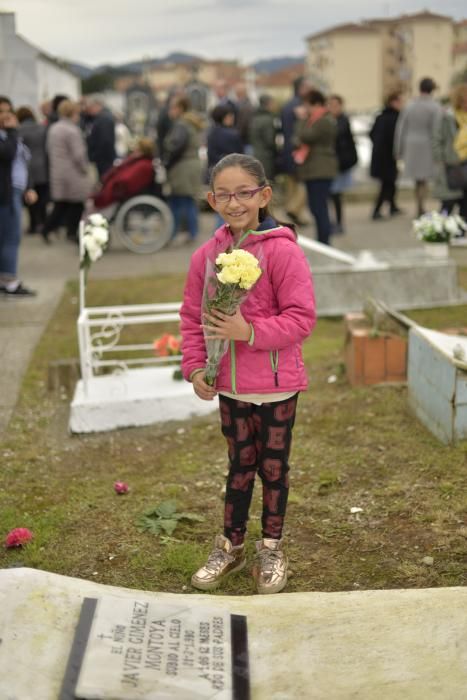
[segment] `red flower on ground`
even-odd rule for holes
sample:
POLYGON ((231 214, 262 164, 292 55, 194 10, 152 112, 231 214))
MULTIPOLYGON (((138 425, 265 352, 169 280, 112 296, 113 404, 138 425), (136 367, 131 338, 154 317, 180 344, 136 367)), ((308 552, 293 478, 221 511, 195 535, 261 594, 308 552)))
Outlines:
POLYGON ((25 528, 15 528, 9 532, 5 540, 5 547, 18 547, 26 544, 31 541, 33 537, 33 533, 29 529, 25 528))
POLYGON ((118 481, 114 483, 114 489, 115 491, 118 495, 127 494, 129 490, 129 487, 127 483, 122 481, 118 481))

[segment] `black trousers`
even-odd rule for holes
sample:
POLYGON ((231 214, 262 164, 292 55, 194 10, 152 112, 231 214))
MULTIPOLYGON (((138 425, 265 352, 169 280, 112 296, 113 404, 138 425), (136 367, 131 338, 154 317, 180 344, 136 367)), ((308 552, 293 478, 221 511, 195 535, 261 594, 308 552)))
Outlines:
POLYGON ((239 401, 220 395, 219 399, 222 427, 222 431, 228 443, 229 467, 226 490, 224 516, 224 535, 229 538, 234 546, 241 544, 244 539, 256 474, 258 473, 262 481, 263 491, 262 534, 263 538, 281 539, 288 497, 289 483, 288 477, 289 465, 288 460, 291 446, 298 394, 283 401, 258 405, 239 401))
POLYGON ((43 235, 46 236, 52 231, 56 230, 62 226, 66 226, 67 238, 73 240, 77 240, 79 223, 84 209, 83 202, 58 201, 54 203, 53 209, 47 219, 43 231, 43 235))
POLYGON ((44 184, 34 184, 34 190, 36 191, 38 199, 35 203, 27 206, 30 221, 29 230, 31 234, 43 229, 47 215, 47 206, 49 199, 49 187, 47 183, 44 184))
POLYGON ((390 207, 390 211, 393 211, 398 208, 395 202, 396 188, 396 183, 394 179, 388 180, 380 180, 380 190, 375 203, 374 208, 374 214, 379 213, 382 206, 384 202, 388 202, 390 207))

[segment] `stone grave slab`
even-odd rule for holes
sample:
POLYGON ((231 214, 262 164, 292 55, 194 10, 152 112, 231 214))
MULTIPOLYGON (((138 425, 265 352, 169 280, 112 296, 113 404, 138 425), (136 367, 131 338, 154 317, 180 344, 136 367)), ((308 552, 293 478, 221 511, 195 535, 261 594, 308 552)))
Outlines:
POLYGON ((331 593, 283 593, 273 596, 230 596, 202 594, 176 594, 129 590, 30 569, 9 569, 0 572, 0 697, 6 700, 54 700, 59 696, 84 598, 110 595, 122 601, 135 600, 168 605, 207 606, 212 609, 246 616, 248 620, 248 645, 252 700, 348 700, 353 697, 362 700, 444 700, 465 698, 467 685, 467 587, 428 589, 360 591, 331 593))
POLYGON ((451 259, 435 259, 425 255, 422 249, 392 249, 394 250, 360 251, 355 266, 333 261, 313 251, 304 250, 311 264, 315 289, 318 315, 325 316, 342 315, 349 312, 360 311, 369 297, 377 298, 396 309, 428 308, 461 303, 467 303, 467 294, 458 286, 456 262, 451 259))

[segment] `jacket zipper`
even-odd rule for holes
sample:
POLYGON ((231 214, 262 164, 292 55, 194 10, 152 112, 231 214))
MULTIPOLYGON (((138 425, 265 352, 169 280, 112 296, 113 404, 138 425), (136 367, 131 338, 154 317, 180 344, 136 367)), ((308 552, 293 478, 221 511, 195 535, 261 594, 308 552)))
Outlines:
POLYGON ((236 377, 236 360, 235 345, 235 341, 231 339, 230 343, 231 365, 231 383, 232 393, 237 394, 236 377))
POLYGON ((274 351, 270 351, 269 356, 270 354, 270 359, 272 370, 274 374, 274 382, 276 387, 279 387, 278 372, 279 356, 279 352, 280 351, 276 350, 274 351))

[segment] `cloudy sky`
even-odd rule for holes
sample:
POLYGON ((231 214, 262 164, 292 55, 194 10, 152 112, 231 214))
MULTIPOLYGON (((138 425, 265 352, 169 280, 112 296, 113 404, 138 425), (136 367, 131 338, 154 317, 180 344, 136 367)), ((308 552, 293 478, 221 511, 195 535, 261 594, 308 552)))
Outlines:
POLYGON ((248 63, 257 59, 280 55, 298 55, 305 52, 304 37, 335 24, 372 17, 386 17, 428 9, 458 19, 467 18, 466 0, 326 0, 319 2, 311 0, 0 0, 0 10, 15 12, 18 33, 52 55, 93 66, 103 63, 116 63, 148 57, 163 57, 169 52, 178 50, 196 54, 206 58, 222 58, 235 59, 248 63))

